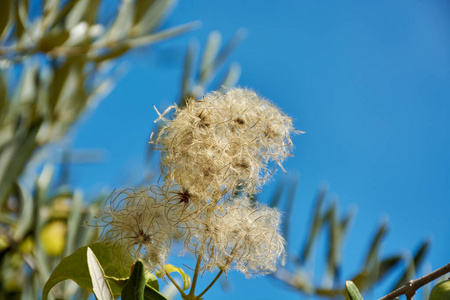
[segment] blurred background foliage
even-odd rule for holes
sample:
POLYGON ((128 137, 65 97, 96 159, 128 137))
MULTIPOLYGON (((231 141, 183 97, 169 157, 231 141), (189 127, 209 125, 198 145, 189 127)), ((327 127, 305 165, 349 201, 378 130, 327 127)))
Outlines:
MULTIPOLYGON (((83 191, 72 188, 68 173, 68 164, 73 153, 70 149, 65 149, 55 164, 55 148, 64 147, 59 143, 87 110, 95 108, 95 104, 107 95, 116 82, 122 58, 136 48, 150 45, 186 32, 198 26, 196 22, 161 30, 163 23, 174 3, 169 0, 129 0, 125 1, 73 0, 64 1, 56 0, 31 1, 25 0, 6 0, 0 2, 0 269, 0 299, 35 299, 55 266, 60 260, 80 247, 91 243, 98 238, 96 227, 83 226, 95 222, 95 216, 107 195, 100 192, 93 199, 85 199, 83 191)), ((344 296, 346 278, 341 278, 341 254, 344 238, 352 218, 352 214, 339 215, 337 202, 325 205, 326 191, 319 191, 307 240, 297 255, 290 255, 288 264, 272 276, 301 293, 331 298, 344 296), (323 235, 326 239, 324 271, 317 273, 314 264, 316 250, 313 246, 323 235)), ((235 85, 240 77, 240 65, 234 62, 226 71, 224 78, 215 78, 232 51, 245 38, 246 30, 239 30, 232 39, 223 45, 219 32, 212 32, 202 50, 195 41, 187 46, 178 104, 182 106, 187 97, 200 98, 205 92, 235 85), (212 82, 220 83, 210 87, 212 82)), ((400 285, 413 277, 415 269, 423 260, 429 243, 423 241, 410 259, 399 254, 386 257, 380 254, 381 243, 387 231, 387 224, 381 224, 369 247, 364 264, 352 279, 361 291, 368 291, 391 273, 404 261, 403 272, 395 286, 400 285)), ((295 220, 290 220, 289 214, 294 204, 296 180, 289 184, 281 183, 271 198, 271 206, 278 206, 286 212, 284 232, 288 241, 289 225, 295 225, 295 220)), ((73 284, 66 282, 52 290, 54 298, 88 298, 87 294, 73 284)), ((142 182, 150 182, 155 178, 153 152, 150 146, 147 158, 148 172, 142 182)), ((95 153, 87 153, 89 160, 95 153)))
MULTIPOLYGON (((389 229, 387 222, 382 222, 377 228, 371 240, 368 245, 344 245, 345 237, 348 233, 350 226, 355 215, 355 211, 350 209, 340 216, 338 200, 327 201, 327 188, 321 188, 315 200, 309 228, 306 229, 306 241, 298 248, 298 252, 289 254, 287 264, 276 271, 272 276, 286 285, 306 295, 313 295, 325 298, 348 298, 345 286, 345 281, 350 280, 356 284, 361 293, 366 294, 372 292, 375 286, 382 286, 386 288, 382 294, 386 294, 404 285, 410 280, 416 278, 418 269, 424 262, 430 246, 430 241, 426 240, 420 243, 414 253, 408 253, 400 252, 389 255, 382 254, 382 243, 389 229), (341 259, 346 247, 355 247, 361 252, 367 249, 364 260, 357 270, 353 272, 353 278, 343 278, 344 268, 341 259), (320 240, 325 241, 323 249, 316 248, 320 240), (386 282, 386 278, 389 278, 390 282, 386 282), (322 250, 324 255, 319 255, 322 250)), ((291 249, 289 234, 291 226, 295 226, 295 222, 291 221, 292 208, 294 204, 297 181, 295 179, 291 184, 283 183, 279 184, 271 198, 271 206, 277 206, 285 212, 283 233, 291 249)), ((427 300, 429 291, 425 290, 422 294, 423 299, 427 300)))

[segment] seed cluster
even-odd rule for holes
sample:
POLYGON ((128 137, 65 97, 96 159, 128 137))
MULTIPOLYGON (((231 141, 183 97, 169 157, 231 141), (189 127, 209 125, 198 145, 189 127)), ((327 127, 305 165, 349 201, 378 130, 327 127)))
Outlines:
POLYGON ((293 130, 292 120, 273 105, 261 98, 253 91, 244 89, 231 89, 226 93, 216 92, 206 95, 200 102, 193 99, 187 101, 186 105, 183 109, 176 108, 175 117, 162 127, 155 142, 162 155, 161 164, 165 186, 176 184, 189 188, 189 192, 199 199, 209 199, 216 202, 225 193, 231 194, 237 189, 251 195, 272 175, 275 164, 280 164, 289 155, 292 145, 290 134, 293 130))
POLYGON ((272 175, 276 165, 282 167, 283 160, 290 155, 293 146, 290 136, 295 131, 291 119, 274 106, 250 90, 237 88, 223 92, 214 92, 204 96, 202 100, 188 100, 183 108, 173 107, 175 111, 171 120, 165 117, 170 108, 157 118, 165 122, 153 143, 161 153, 162 185, 139 190, 124 190, 110 197, 109 206, 104 212, 105 230, 104 236, 108 239, 123 243, 126 249, 136 257, 145 258, 150 269, 161 268, 167 258, 172 240, 175 238, 185 243, 183 253, 193 253, 201 262, 200 268, 204 271, 212 271, 218 268, 225 272, 234 269, 243 272, 246 276, 274 272, 280 256, 284 262, 284 238, 279 234, 280 215, 279 211, 249 200, 251 195, 257 193, 264 182, 272 175))

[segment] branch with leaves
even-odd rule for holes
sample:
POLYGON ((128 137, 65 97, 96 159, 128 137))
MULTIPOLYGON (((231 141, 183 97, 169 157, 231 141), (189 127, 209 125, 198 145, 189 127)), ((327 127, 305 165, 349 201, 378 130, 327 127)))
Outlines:
MULTIPOLYGON (((450 273, 450 263, 420 278, 415 280, 411 280, 406 284, 390 293, 378 299, 379 300, 389 300, 398 299, 398 296, 405 295, 407 300, 412 300, 418 289, 448 273, 450 273)), ((355 284, 351 281, 346 281, 346 287, 347 293, 351 300, 364 300, 355 284)), ((432 291, 429 299, 432 300, 449 299, 450 295, 450 290, 448 287, 448 282, 441 282, 447 285, 442 291, 439 288, 439 296, 437 290, 438 284, 434 289, 435 296, 432 291)))
MULTIPOLYGON (((353 211, 347 211, 342 218, 339 214, 337 200, 326 206, 326 189, 320 189, 313 208, 311 224, 305 243, 301 248, 298 256, 292 255, 287 265, 274 272, 273 277, 302 293, 330 298, 341 297, 346 294, 345 287, 341 274, 343 266, 341 260, 344 238, 348 234, 349 226, 354 215, 353 211), (311 254, 315 253, 314 249, 316 242, 320 237, 320 233, 327 233, 326 239, 327 243, 324 255, 325 265, 321 278, 314 278, 314 262, 311 254)), ((402 274, 391 290, 397 289, 414 276, 416 270, 423 262, 430 244, 429 241, 422 242, 410 259, 405 259, 405 255, 397 254, 386 257, 380 257, 382 243, 388 231, 387 223, 382 223, 377 230, 368 246, 369 250, 365 256, 359 271, 351 280, 363 291, 368 291, 399 268, 403 262, 405 266, 402 274)), ((272 197, 272 205, 281 206, 284 186, 280 183, 272 197)), ((292 206, 294 197, 292 192, 286 196, 285 207, 292 206)), ((292 209, 285 209, 288 215, 292 209)), ((285 234, 290 230, 286 227, 285 234)), ((292 186, 297 185, 294 180, 292 186)), ((321 258, 316 256, 316 260, 321 258)), ((286 226, 291 225, 287 222, 286 226)))

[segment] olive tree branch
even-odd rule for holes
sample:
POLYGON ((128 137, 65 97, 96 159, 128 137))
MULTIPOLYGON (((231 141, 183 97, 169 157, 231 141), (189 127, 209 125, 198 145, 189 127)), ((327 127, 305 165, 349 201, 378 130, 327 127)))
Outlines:
POLYGON ((440 277, 450 272, 450 263, 418 279, 409 281, 408 283, 394 291, 383 297, 377 300, 391 300, 401 295, 406 295, 406 299, 412 299, 412 297, 416 292, 419 288, 440 277))

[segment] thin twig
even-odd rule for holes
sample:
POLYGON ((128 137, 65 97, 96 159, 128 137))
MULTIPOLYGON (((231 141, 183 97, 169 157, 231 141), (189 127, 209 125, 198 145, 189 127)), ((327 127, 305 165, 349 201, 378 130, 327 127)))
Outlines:
POLYGON ((195 294, 195 290, 198 277, 198 276, 200 272, 200 265, 202 260, 202 256, 200 254, 197 259, 196 268, 195 266, 194 274, 191 287, 189 294, 190 296, 194 296, 195 294))
POLYGON ((212 287, 222 274, 223 272, 223 270, 221 270, 214 279, 202 293, 197 296, 198 298, 202 298, 200 297, 202 296, 212 287))
POLYGON ((377 300, 391 300, 401 295, 406 295, 406 299, 411 299, 415 293, 419 288, 440 277, 450 272, 450 263, 422 277, 418 279, 409 281, 407 284, 394 291, 383 297, 377 300))
POLYGON ((175 281, 170 275, 167 271, 166 274, 166 275, 177 289, 179 291, 183 298, 187 296, 186 295, 184 292, 178 285, 175 281))

